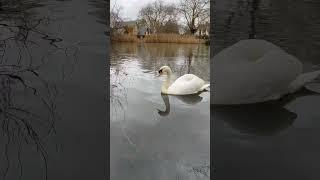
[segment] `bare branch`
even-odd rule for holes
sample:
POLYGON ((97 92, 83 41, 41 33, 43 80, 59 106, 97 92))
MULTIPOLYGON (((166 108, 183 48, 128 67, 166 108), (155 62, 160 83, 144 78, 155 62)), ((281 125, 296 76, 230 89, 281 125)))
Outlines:
POLYGON ((183 16, 186 22, 188 29, 191 34, 194 34, 199 28, 202 25, 209 23, 209 0, 181 0, 179 6, 179 10, 180 12, 183 16))

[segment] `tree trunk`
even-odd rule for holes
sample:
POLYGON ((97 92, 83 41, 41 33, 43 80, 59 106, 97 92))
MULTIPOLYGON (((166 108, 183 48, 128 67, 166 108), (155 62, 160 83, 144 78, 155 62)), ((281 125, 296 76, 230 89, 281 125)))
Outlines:
POLYGON ((196 29, 192 28, 191 27, 190 32, 193 36, 196 32, 196 29))

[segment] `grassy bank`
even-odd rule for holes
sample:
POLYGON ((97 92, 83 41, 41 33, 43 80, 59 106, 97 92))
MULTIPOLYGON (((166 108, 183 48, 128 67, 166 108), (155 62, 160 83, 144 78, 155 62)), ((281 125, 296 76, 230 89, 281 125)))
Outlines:
POLYGON ((190 35, 169 34, 157 34, 147 35, 142 39, 138 39, 137 36, 133 35, 123 34, 118 34, 116 35, 112 35, 111 38, 112 41, 121 42, 135 42, 154 43, 174 43, 189 44, 193 44, 206 43, 206 40, 197 38, 197 37, 190 35))

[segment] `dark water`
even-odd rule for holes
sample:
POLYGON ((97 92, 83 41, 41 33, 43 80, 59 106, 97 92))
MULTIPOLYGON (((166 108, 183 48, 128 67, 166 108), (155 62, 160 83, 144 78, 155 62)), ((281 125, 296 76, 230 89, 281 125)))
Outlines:
POLYGON ((0 122, 0 179, 67 179, 105 179, 107 150, 106 137, 106 104, 104 100, 105 94, 105 71, 107 52, 105 31, 107 26, 100 22, 103 14, 99 13, 104 6, 104 1, 94 1, 80 0, 74 1, 64 0, 2 0, 0 6, 0 122))
POLYGON ((173 96, 161 95, 161 85, 164 77, 157 77, 157 72, 160 67, 164 65, 169 65, 178 76, 188 73, 195 74, 209 82, 210 69, 209 64, 209 47, 204 45, 151 44, 142 44, 112 43, 110 77, 111 83, 110 101, 111 107, 111 118, 110 129, 111 133, 110 146, 110 163, 111 179, 118 180, 133 179, 131 180, 150 179, 154 180, 171 179, 182 179, 186 180, 205 179, 210 179, 210 111, 209 107, 210 101, 210 96, 209 92, 204 92, 198 95, 182 96, 173 96))
MULTIPOLYGON (((211 106, 211 130, 214 136, 211 142, 213 147, 212 160, 214 172, 213 177, 217 179, 244 179, 248 180, 289 179, 293 180, 304 179, 319 179, 320 143, 318 138, 320 134, 320 114, 318 108, 320 104, 320 96, 305 90, 276 102, 261 104, 230 107, 217 107, 211 106)), ((289 53, 294 55, 303 62, 305 71, 319 69, 320 60, 320 2, 311 0, 307 1, 247 0, 234 0, 230 1, 214 0, 214 17, 212 26, 213 32, 213 55, 242 39, 255 38, 268 40, 281 47, 289 53)))
POLYGON ((320 2, 314 0, 296 1, 284 0, 286 1, 266 0, 232 0, 228 1, 214 0, 214 9, 215 13, 212 25, 214 27, 213 32, 213 40, 215 44, 213 48, 214 52, 217 53, 224 48, 233 44, 242 39, 254 38, 267 40, 279 46, 305 63, 306 66, 315 65, 319 64, 319 60, 320 52, 316 50, 320 48, 320 15, 319 11, 320 7, 320 2))

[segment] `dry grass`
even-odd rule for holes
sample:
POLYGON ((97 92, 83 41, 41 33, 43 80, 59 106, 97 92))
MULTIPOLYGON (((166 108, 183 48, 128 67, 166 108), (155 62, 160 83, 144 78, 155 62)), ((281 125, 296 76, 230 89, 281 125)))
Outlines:
POLYGON ((124 42, 138 42, 138 38, 137 37, 133 35, 123 34, 115 34, 111 36, 111 41, 124 42))
POLYGON ((113 41, 122 42, 135 42, 154 43, 173 43, 190 44, 194 44, 205 43, 206 41, 202 39, 200 39, 194 36, 190 35, 169 34, 158 34, 146 35, 145 38, 141 39, 138 39, 137 36, 133 35, 122 34, 119 34, 111 36, 111 40, 113 41))
POLYGON ((155 35, 150 35, 145 37, 143 40, 144 42, 149 43, 186 43, 191 44, 200 43, 204 43, 204 41, 195 37, 195 36, 188 35, 170 34, 153 34, 155 35))

